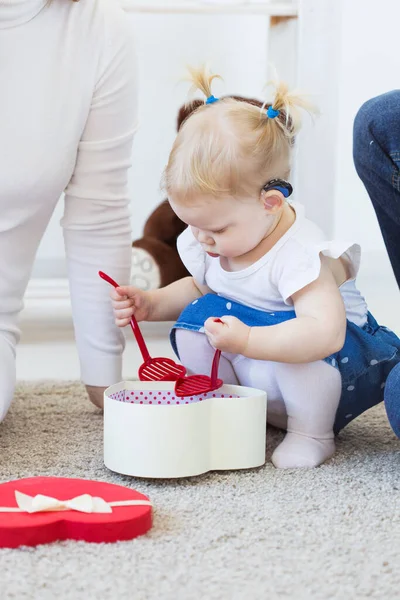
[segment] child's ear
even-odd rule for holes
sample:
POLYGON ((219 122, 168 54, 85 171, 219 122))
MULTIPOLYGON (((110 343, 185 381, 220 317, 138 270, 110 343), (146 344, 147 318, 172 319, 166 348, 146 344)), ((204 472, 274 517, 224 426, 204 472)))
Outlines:
POLYGON ((261 190, 260 198, 263 204, 265 209, 272 214, 280 211, 284 205, 285 199, 284 195, 279 191, 274 189, 267 191, 261 190))

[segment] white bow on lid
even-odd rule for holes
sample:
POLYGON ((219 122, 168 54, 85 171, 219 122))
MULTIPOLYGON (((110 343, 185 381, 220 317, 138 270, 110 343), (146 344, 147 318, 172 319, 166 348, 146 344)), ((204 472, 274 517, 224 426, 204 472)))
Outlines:
POLYGON ((152 502, 145 500, 129 500, 113 502, 107 502, 103 499, 99 497, 95 497, 88 494, 84 494, 68 500, 61 500, 40 494, 32 497, 16 490, 15 496, 18 507, 0 507, 0 512, 25 512, 30 514, 40 512, 50 512, 71 510, 84 513, 112 513, 112 507, 117 506, 152 506, 152 502))

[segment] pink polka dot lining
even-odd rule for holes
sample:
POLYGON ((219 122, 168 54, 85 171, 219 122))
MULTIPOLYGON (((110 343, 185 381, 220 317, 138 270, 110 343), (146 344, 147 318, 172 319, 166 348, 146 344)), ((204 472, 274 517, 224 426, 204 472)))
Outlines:
POLYGON ((209 393, 197 396, 185 397, 187 398, 176 397, 174 393, 166 390, 162 391, 152 391, 146 390, 146 392, 138 390, 123 390, 109 396, 114 400, 131 404, 150 405, 177 405, 182 406, 184 405, 195 404, 204 400, 215 398, 237 398, 240 396, 214 393, 209 393))

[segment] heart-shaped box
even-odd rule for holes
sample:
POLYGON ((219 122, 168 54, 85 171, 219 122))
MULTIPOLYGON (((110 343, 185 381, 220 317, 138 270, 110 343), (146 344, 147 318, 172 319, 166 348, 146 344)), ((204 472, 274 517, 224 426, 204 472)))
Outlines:
POLYGON ((35 477, 15 480, 0 484, 0 547, 11 548, 22 546, 34 546, 62 540, 77 540, 96 543, 126 541, 146 533, 152 526, 152 512, 150 500, 144 495, 134 490, 118 485, 89 480, 52 477, 35 477), (96 509, 108 512, 85 512, 96 509))
POLYGON ((122 474, 147 478, 175 478, 193 476, 214 470, 227 470, 246 469, 260 466, 265 463, 266 437, 266 420, 267 400, 265 391, 234 385, 225 385, 216 391, 201 395, 182 398, 174 395, 174 382, 159 382, 125 381, 109 387, 104 393, 104 463, 109 469, 122 474))

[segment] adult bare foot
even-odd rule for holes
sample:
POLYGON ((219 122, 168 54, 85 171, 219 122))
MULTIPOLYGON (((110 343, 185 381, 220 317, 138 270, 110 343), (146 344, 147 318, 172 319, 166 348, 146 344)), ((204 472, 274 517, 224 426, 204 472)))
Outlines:
POLYGON ((104 404, 104 391, 108 388, 104 387, 92 386, 86 385, 86 389, 90 400, 95 406, 102 410, 103 410, 104 404))

